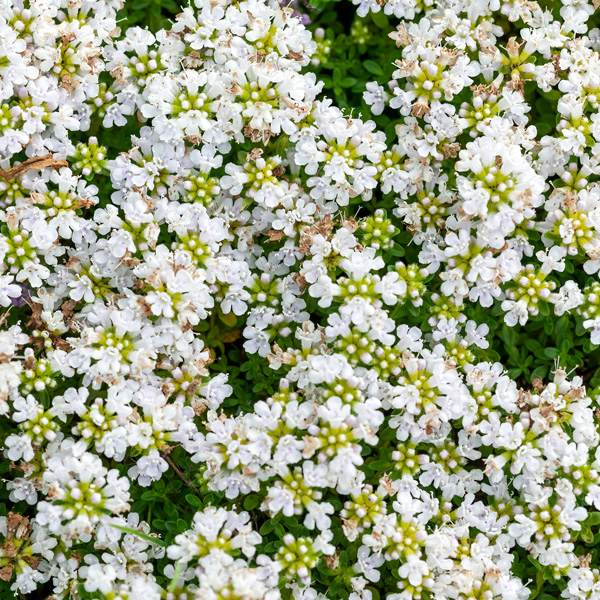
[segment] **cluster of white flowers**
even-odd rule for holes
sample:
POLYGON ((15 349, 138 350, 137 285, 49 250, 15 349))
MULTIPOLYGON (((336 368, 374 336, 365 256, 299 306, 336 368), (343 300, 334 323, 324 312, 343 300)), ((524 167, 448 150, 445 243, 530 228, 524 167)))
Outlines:
POLYGON ((549 578, 565 579, 564 599, 600 598, 600 573, 576 544, 589 539, 600 512, 600 414, 582 379, 555 365, 553 381, 521 390, 499 363, 487 357, 489 327, 467 315, 471 306, 496 307, 508 326, 524 325, 537 314, 577 316, 600 344, 600 117, 600 32, 585 25, 594 8, 584 0, 562 0, 559 20, 533 0, 358 1, 360 15, 382 11, 403 21, 391 35, 400 50, 391 83, 368 83, 364 98, 375 116, 391 109, 398 120, 394 145, 372 120, 348 116, 321 95, 323 85, 309 69, 317 46, 302 21, 274 0, 196 0, 156 35, 137 27, 120 34, 115 17, 121 0, 18 0, 0 3, 0 304, 5 308, 0 335, 0 416, 4 457, 10 461, 9 501, 29 508, 0 518, 0 577, 17 594, 50 590, 54 598, 257 600, 321 600, 329 598, 320 574, 340 568, 344 599, 373 600, 373 589, 384 589, 382 600, 526 600, 532 585, 518 576, 517 553, 528 556, 549 578), (222 500, 222 506, 203 506, 167 544, 133 508, 134 499, 172 474, 222 500), (208 342, 236 342, 242 351, 282 374, 275 393, 249 399, 251 411, 234 410, 230 377, 210 367, 220 351, 208 342), (556 100, 557 126, 541 138, 528 117, 527 86, 535 86, 556 100), (402 230, 419 247, 418 262, 398 261, 396 235, 402 230), (195 466, 191 483, 169 456, 176 446, 195 466), (118 154, 107 140, 124 126, 135 130, 118 154), (505 39, 499 20, 524 25, 517 38, 505 39), (393 215, 376 206, 381 195, 392 197, 393 215), (405 323, 419 313, 423 327, 405 323))
MULTIPOLYGON (((459 309, 466 300, 488 307, 498 302, 508 325, 525 324, 531 315, 574 312, 583 315, 593 343, 600 344, 600 314, 596 310, 594 289, 569 278, 559 286, 554 279, 570 265, 593 276, 600 268, 600 188, 595 180, 600 172, 600 136, 597 93, 600 70, 597 29, 589 31, 586 22, 595 9, 587 1, 562 2, 559 20, 536 2, 470 1, 446 3, 429 11, 417 22, 402 22, 391 35, 400 51, 388 89, 375 82, 369 83, 363 97, 377 115, 387 106, 400 111, 401 121, 397 128, 399 139, 381 173, 384 194, 392 190, 397 196, 396 214, 415 235, 413 240, 423 247, 419 260, 444 281, 440 291, 459 309), (525 101, 525 93, 535 87, 554 103, 558 124, 549 135, 538 136, 536 124, 527 118, 532 107, 525 101), (503 30, 495 22, 496 15, 524 24, 517 37, 502 40, 503 30), (533 240, 541 238, 544 250, 535 251, 533 240)), ((380 10, 379 2, 361 2, 359 11, 380 10)), ((387 3, 384 9, 401 6, 412 5, 413 15, 418 2, 387 3)))

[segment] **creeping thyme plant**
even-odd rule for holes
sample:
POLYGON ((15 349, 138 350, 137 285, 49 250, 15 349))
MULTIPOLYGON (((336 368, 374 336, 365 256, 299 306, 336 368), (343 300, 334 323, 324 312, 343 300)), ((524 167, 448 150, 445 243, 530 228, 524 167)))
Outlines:
POLYGON ((0 598, 64 600, 583 600, 600 598, 600 2, 596 0, 308 0, 292 3, 270 0, 0 0, 0 598))

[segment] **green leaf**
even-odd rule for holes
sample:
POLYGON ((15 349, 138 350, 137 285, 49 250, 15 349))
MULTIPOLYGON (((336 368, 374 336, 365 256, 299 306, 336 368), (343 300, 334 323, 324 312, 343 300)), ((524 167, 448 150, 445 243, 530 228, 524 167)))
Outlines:
POLYGON ((556 334, 564 332, 562 331, 567 331, 569 328, 569 319, 567 315, 564 315, 558 319, 555 323, 555 327, 554 328, 556 334))
POLYGON ((245 510, 250 511, 256 508, 262 499, 257 495, 253 494, 248 496, 244 499, 243 506, 245 510))
POLYGON ((177 587, 179 579, 181 575, 183 568, 183 564, 181 561, 177 561, 174 574, 168 586, 167 591, 172 593, 177 587))
POLYGON ((562 355, 568 355, 570 350, 572 346, 572 344, 570 340, 563 340, 560 345, 560 350, 562 355))
POLYGON ((220 320, 226 325, 231 328, 235 327, 238 321, 237 316, 232 312, 225 314, 220 311, 218 311, 218 315, 220 320))
POLYGON ((589 528, 590 527, 582 527, 582 529, 579 536, 582 541, 587 544, 591 544, 594 540, 594 536, 592 532, 589 528))
POLYGON ((370 587, 369 587, 365 589, 367 589, 371 591, 372 595, 372 600, 380 600, 380 596, 379 592, 376 588, 370 587))
POLYGON ((135 535, 148 542, 153 543, 157 545, 165 548, 169 546, 169 544, 163 540, 151 536, 147 534, 134 529, 117 525, 112 524, 112 527, 133 535, 135 535))
POLYGON ((503 340, 507 346, 515 346, 517 341, 517 334, 514 328, 503 325, 502 327, 501 336, 503 340))
POLYGON ((185 497, 186 502, 192 506, 194 507, 201 508, 203 507, 202 501, 199 497, 193 494, 187 494, 185 497))
POLYGON ((587 520, 586 518, 585 523, 585 524, 589 526, 594 526, 600 524, 600 512, 598 511, 593 511, 588 514, 587 520))
POLYGON ((542 345, 536 340, 532 338, 527 338, 524 342, 525 347, 530 351, 536 354, 541 354, 544 350, 542 345))
POLYGON ((164 523, 166 528, 170 533, 177 534, 179 533, 176 523, 175 523, 171 521, 168 521, 164 523))
POLYGON ((178 519, 176 524, 179 532, 182 532, 188 529, 188 525, 186 521, 182 519, 178 519))
POLYGON ((383 76, 384 74, 383 70, 379 64, 372 60, 364 60, 362 65, 368 72, 376 76, 383 76))
POLYGON ((406 252, 403 246, 399 244, 395 243, 389 251, 389 253, 393 256, 402 257, 404 256, 406 252))
POLYGON ((541 366, 536 367, 531 374, 531 379, 542 378, 543 380, 546 376, 548 372, 548 366, 541 365, 541 366))
POLYGON ((390 28, 389 20, 382 10, 381 12, 377 13, 371 13, 372 19, 376 26, 383 30, 388 31, 390 28))
POLYGON ((277 522, 273 519, 269 519, 262 525, 259 531, 260 534, 264 536, 272 532, 277 522))
POLYGON ((327 566, 327 565, 324 560, 320 560, 318 563, 317 568, 319 571, 325 575, 331 576, 335 576, 337 574, 336 571, 327 566))
POLYGON ((559 357, 561 353, 557 348, 549 347, 550 348, 545 348, 543 353, 546 357, 551 359, 555 359, 559 357))
POLYGON ((376 471, 383 471, 392 467, 393 465, 393 461, 391 460, 378 460, 368 463, 368 466, 372 469, 376 471))

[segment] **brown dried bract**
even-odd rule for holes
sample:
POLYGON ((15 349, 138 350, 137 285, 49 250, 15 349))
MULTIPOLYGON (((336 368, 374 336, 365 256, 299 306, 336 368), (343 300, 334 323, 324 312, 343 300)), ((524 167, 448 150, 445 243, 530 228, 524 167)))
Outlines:
POLYGON ((139 265, 140 261, 139 259, 132 256, 130 252, 126 252, 128 253, 121 259, 121 261, 124 265, 129 267, 133 266, 134 267, 139 265))
POLYGON ((76 38, 76 36, 73 32, 69 32, 64 34, 61 36, 61 42, 63 46, 67 46, 70 42, 76 38))
POLYGON ((264 51, 258 50, 254 55, 250 57, 250 62, 254 62, 259 64, 264 62, 266 58, 266 54, 264 51))
POLYGON ((144 298, 138 296, 137 300, 140 307, 142 311, 142 316, 147 317, 149 317, 153 315, 151 308, 149 304, 144 298))
POLYGON ((81 266, 81 260, 73 256, 70 256, 65 266, 67 269, 72 270, 76 272, 80 272, 82 267, 81 266))
MULTIPOLYGON (((12 540, 15 539, 20 540, 27 540, 31 534, 32 526, 28 518, 16 513, 9 512, 6 521, 6 541, 4 545, 0 547, 0 554, 11 562, 0 569, 0 580, 9 581, 12 577, 15 564, 20 559, 18 550, 12 540)), ((22 557, 31 567, 35 569, 39 563, 40 559, 32 556, 22 557)))
POLYGON ((38 566, 41 561, 41 557, 31 556, 24 556, 23 559, 31 568, 35 570, 38 566))
MULTIPOLYGON (((580 567, 584 568, 588 568, 591 564, 592 556, 589 552, 588 554, 579 556, 578 558, 580 566, 580 567)), ((594 7, 597 8, 600 6, 600 0, 593 0, 594 4, 594 7)))
POLYGON ((38 192, 32 191, 30 197, 24 199, 26 203, 31 204, 37 205, 38 204, 42 204, 46 202, 46 198, 45 195, 38 192))
POLYGON ((569 390, 566 395, 569 398, 573 400, 583 400, 586 396, 586 394, 585 387, 581 386, 577 387, 574 387, 569 390))
POLYGON ((168 382, 164 382, 161 387, 161 391, 165 397, 166 398, 168 399, 173 394, 175 390, 175 386, 172 383, 168 382))
POLYGON ((300 289, 300 292, 303 293, 307 286, 307 282, 304 276, 303 276, 299 273, 295 273, 292 277, 292 278, 298 285, 300 289))
POLYGON ((201 416, 206 410, 208 406, 206 399, 194 399, 191 401, 191 405, 194 412, 195 416, 201 416))
MULTIPOLYGON (((320 221, 309 227, 308 226, 303 229, 301 233, 299 244, 300 251, 305 254, 309 255, 313 237, 320 234, 326 239, 329 240, 331 236, 331 232, 335 224, 330 214, 328 214, 320 221)), ((344 227, 348 223, 355 220, 349 219, 343 222, 344 227)), ((356 229, 350 229, 352 232, 356 230, 356 229)))
POLYGON ((28 538, 32 528, 28 518, 16 513, 9 512, 6 523, 7 531, 6 538, 8 542, 15 537, 20 540, 28 538))
POLYGON ((397 491, 393 486, 393 482, 389 476, 385 473, 380 479, 380 484, 389 496, 394 496, 397 491))
POLYGON ((181 324, 181 329, 183 333, 185 333, 193 328, 193 324, 189 321, 184 321, 186 322, 181 324))
POLYGON ((12 308, 12 306, 6 309, 0 317, 0 328, 3 327, 7 324, 9 314, 12 308))
POLYGON ((397 47, 409 45, 411 41, 411 38, 407 31, 406 27, 402 25, 399 25, 396 30, 396 31, 389 34, 390 38, 395 41, 397 47))
POLYGON ((163 444, 160 448, 161 453, 166 457, 167 456, 172 452, 172 450, 176 448, 176 446, 171 446, 167 444, 163 444))
POLYGON ((320 446, 320 442, 318 438, 307 435, 303 436, 304 447, 302 451, 302 455, 306 458, 311 458, 319 447, 320 446))
POLYGON ((342 227, 349 230, 352 233, 356 232, 358 228, 358 225, 356 221, 353 217, 348 217, 350 218, 344 219, 341 223, 342 227))
POLYGON ((533 388, 538 392, 542 392, 545 388, 544 384, 542 379, 538 377, 533 380, 532 383, 533 388))
POLYGON ((84 199, 82 198, 77 201, 77 208, 82 209, 88 209, 96 204, 91 198, 86 198, 84 199))
POLYGON ((524 98, 524 80, 522 80, 518 73, 513 73, 511 76, 511 80, 506 84, 507 88, 512 89, 520 93, 524 98))
POLYGON ((74 79, 71 75, 66 73, 61 76, 60 86, 66 90, 70 95, 73 90, 79 85, 79 81, 74 79))
POLYGON ((572 191, 565 188, 562 188, 564 192, 564 197, 563 195, 562 201, 565 207, 571 212, 577 212, 577 202, 578 200, 576 195, 572 191))
POLYGON ((110 70, 110 75, 114 77, 117 84, 120 85, 126 85, 127 81, 124 79, 124 68, 122 64, 119 64, 116 68, 111 71, 110 70))
POLYGON ((522 388, 520 388, 518 392, 518 398, 517 403, 520 409, 526 407, 531 404, 531 392, 527 391, 522 388))
POLYGON ((196 50, 193 50, 183 58, 183 66, 186 68, 196 68, 200 66, 205 62, 200 52, 196 50))
POLYGON ((150 197, 149 197, 144 194, 142 194, 142 199, 150 211, 154 209, 155 205, 154 200, 150 197))
POLYGON ((471 220, 476 216, 465 212, 463 207, 459 206, 457 210, 457 214, 459 217, 461 221, 469 221, 471 220))
POLYGON ((446 159, 457 156, 460 149, 460 143, 456 142, 457 143, 452 143, 444 145, 442 149, 444 154, 444 158, 446 159))
MULTIPOLYGON (((291 364, 293 358, 291 354, 286 351, 283 351, 276 342, 273 345, 274 354, 268 354, 267 358, 270 364, 270 365, 277 364, 280 366, 282 364, 291 364)), ((278 368, 277 366, 272 368, 278 368)))
POLYGON ((518 43, 516 37, 511 37, 506 45, 506 49, 509 57, 514 59, 518 57, 520 53, 520 47, 526 42, 518 43))
POLYGON ((254 148, 248 153, 247 158, 248 161, 255 161, 262 156, 264 152, 263 149, 259 148, 254 148))
POLYGON ((314 226, 320 234, 329 239, 332 230, 334 226, 334 222, 330 214, 327 214, 321 221, 317 222, 314 226))
MULTIPOLYGON (((552 56, 552 64, 554 69, 555 75, 559 76, 559 74, 563 69, 560 68, 560 54, 558 53, 552 56)), ((600 2, 600 0, 594 0, 599 2, 600 2)))
POLYGON ((268 143, 269 139, 275 135, 272 131, 268 130, 263 130, 253 129, 250 125, 246 125, 243 130, 244 136, 250 139, 254 143, 262 141, 263 145, 264 144, 268 143))
POLYGON ((493 254, 500 254, 504 252, 504 251, 508 249, 508 244, 506 241, 503 246, 497 249, 493 248, 491 250, 493 254))
POLYGON ((42 305, 34 302, 30 302, 29 305, 31 309, 31 316, 29 321, 27 324, 27 328, 31 330, 40 330, 45 328, 44 324, 41 318, 41 313, 43 309, 42 305))
POLYGON ((417 118, 421 118, 425 115, 429 113, 431 109, 428 105, 422 102, 418 102, 414 104, 411 110, 411 114, 417 118))
POLYGON ((285 237, 285 235, 283 231, 275 230, 269 230, 268 232, 269 238, 268 242, 269 241, 279 241, 285 237))
POLYGON ((61 311, 68 321, 73 315, 75 307, 77 306, 78 302, 71 299, 64 302, 61 307, 61 311))
POLYGON ((184 140, 189 142, 193 144, 194 145, 198 145, 202 143, 203 139, 201 135, 187 135, 189 136, 184 136, 184 140))
POLYGON ((235 330, 228 332, 224 333, 222 339, 224 343, 232 343, 234 342, 241 337, 242 333, 242 329, 235 329, 235 330))
POLYGON ((479 96, 488 93, 492 94, 497 93, 497 89, 493 85, 487 86, 483 84, 478 85, 470 86, 470 90, 471 90, 474 96, 479 96), (493 88, 494 92, 493 90, 489 88, 493 88))
POLYGON ((67 352, 69 352, 73 350, 73 346, 65 340, 57 336, 56 336, 52 338, 52 340, 53 346, 58 349, 67 352))
POLYGON ((0 177, 9 180, 15 179, 17 177, 21 174, 31 169, 42 170, 45 168, 50 167, 57 169, 68 166, 67 161, 62 159, 56 160, 50 152, 49 154, 39 157, 33 157, 28 159, 19 165, 7 170, 0 170, 0 177))
POLYGON ((196 391, 202 384, 202 377, 197 377, 190 383, 185 393, 189 396, 187 397, 192 397, 195 395, 196 391))

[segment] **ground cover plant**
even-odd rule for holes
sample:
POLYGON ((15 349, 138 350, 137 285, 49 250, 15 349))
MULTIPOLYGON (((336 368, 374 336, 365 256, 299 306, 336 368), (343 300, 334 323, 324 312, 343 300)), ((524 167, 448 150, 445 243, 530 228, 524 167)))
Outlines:
POLYGON ((534 600, 600 598, 600 352, 600 17, 597 0, 354 0, 283 3, 272 0, 131 0, 0 0, 0 598, 192 600, 534 600))

